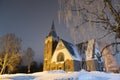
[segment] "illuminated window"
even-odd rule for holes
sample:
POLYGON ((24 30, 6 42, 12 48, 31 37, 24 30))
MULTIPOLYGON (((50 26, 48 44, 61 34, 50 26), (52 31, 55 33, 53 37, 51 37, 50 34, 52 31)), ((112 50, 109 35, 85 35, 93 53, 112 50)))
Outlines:
POLYGON ((64 61, 64 54, 60 52, 57 57, 57 61, 59 62, 64 61))
POLYGON ((68 69, 70 69, 70 65, 68 65, 68 69))
POLYGON ((49 46, 50 42, 48 40, 47 44, 47 48, 49 48, 49 46))

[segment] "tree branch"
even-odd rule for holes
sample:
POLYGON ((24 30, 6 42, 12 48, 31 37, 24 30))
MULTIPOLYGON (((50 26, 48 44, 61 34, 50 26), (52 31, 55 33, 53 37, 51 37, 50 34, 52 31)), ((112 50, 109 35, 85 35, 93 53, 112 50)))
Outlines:
POLYGON ((101 54, 103 54, 103 51, 107 48, 113 45, 115 45, 120 44, 120 42, 114 42, 112 43, 107 45, 102 49, 101 54))
POLYGON ((102 39, 108 35, 112 33, 113 32, 108 32, 108 33, 99 38, 98 39, 98 40, 102 39))
POLYGON ((104 0, 104 2, 108 4, 109 8, 115 19, 115 20, 118 24, 119 26, 120 24, 120 17, 119 13, 114 9, 116 8, 113 8, 111 1, 107 0, 104 0))

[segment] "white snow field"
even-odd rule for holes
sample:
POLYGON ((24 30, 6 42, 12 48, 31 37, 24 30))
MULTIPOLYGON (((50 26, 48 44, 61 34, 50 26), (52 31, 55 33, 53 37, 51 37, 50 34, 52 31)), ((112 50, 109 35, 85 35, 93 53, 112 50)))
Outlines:
POLYGON ((82 70, 78 72, 67 72, 59 70, 60 71, 51 71, 39 72, 31 74, 8 74, 0 75, 0 80, 120 80, 120 73, 108 73, 95 71, 89 72, 82 70))

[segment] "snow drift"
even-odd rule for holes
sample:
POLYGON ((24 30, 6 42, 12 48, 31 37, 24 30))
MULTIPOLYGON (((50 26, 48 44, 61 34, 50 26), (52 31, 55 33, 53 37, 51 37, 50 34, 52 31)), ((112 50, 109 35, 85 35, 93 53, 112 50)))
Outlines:
POLYGON ((108 73, 95 71, 89 72, 82 70, 78 72, 67 72, 60 70, 56 70, 52 71, 49 71, 39 72, 31 74, 8 74, 0 75, 0 80, 120 80, 120 73, 108 73))

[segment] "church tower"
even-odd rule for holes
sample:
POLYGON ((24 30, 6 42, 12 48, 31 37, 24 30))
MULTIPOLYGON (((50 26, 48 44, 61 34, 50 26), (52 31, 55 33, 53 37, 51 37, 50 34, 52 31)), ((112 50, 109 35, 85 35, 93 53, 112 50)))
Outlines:
POLYGON ((44 53, 44 60, 43 71, 49 71, 50 69, 51 57, 52 59, 53 54, 58 42, 58 37, 55 30, 54 23, 53 21, 51 28, 51 29, 48 35, 45 40, 44 53))

